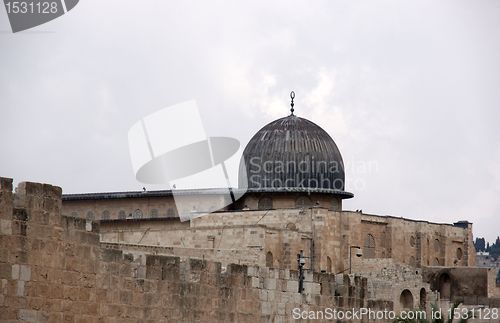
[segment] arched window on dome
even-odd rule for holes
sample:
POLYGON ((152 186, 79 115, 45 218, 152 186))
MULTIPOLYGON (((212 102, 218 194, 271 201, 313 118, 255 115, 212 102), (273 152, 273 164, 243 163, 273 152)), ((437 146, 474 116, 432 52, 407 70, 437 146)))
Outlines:
POLYGON ((365 239, 364 249, 364 257, 368 259, 373 258, 375 258, 375 247, 376 249, 375 239, 373 235, 368 233, 365 239))
POLYGON ((263 197, 259 199, 258 204, 258 210, 269 210, 273 208, 273 202, 272 198, 268 197, 263 197))
POLYGON ((302 208, 300 209, 308 208, 312 206, 312 201, 309 197, 305 196, 300 196, 296 201, 296 208, 302 208))

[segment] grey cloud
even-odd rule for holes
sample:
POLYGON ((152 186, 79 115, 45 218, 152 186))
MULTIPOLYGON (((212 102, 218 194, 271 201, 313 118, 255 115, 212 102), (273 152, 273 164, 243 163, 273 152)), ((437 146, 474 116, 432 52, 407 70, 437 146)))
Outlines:
MULTIPOLYGON (((65 15, 33 30, 16 34, 0 33, 0 129, 0 175, 59 184, 67 192, 107 191, 137 189, 143 186, 135 181, 128 154, 127 130, 140 118, 164 107, 190 99, 197 99, 209 136, 234 136, 244 144, 261 127, 275 117, 288 114, 289 90, 297 92, 295 112, 321 125, 334 137, 346 161, 376 161, 379 170, 365 174, 353 172, 347 176, 347 185, 362 181, 366 186, 354 192, 357 196, 345 204, 347 208, 441 222, 465 219, 475 222, 476 234, 492 240, 498 233, 492 224, 500 210, 499 202, 500 136, 498 129, 500 98, 500 4, 496 1, 381 1, 373 2, 307 1, 245 2, 199 1, 177 2, 153 1, 142 2, 85 0, 65 15), (331 81, 331 91, 321 92, 322 75, 331 81), (308 106, 319 101, 325 106, 308 106)), ((9 30, 8 22, 0 18, 0 30, 9 30)))

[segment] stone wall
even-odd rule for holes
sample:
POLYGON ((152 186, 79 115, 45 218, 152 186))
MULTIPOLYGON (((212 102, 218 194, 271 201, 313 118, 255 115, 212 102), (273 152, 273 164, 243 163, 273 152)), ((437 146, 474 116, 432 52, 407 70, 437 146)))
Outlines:
POLYGON ((459 301, 467 305, 485 305, 494 308, 500 308, 500 301, 492 284, 492 270, 487 268, 471 267, 441 268, 443 267, 424 267, 422 270, 423 279, 430 284, 431 289, 439 292, 441 299, 453 301, 459 301))
MULTIPOLYGON (((198 259, 153 255, 145 251, 127 252, 101 245, 99 238, 99 225, 91 221, 61 215, 61 188, 44 184, 22 183, 12 194, 12 180, 0 178, 0 322, 212 322, 290 322, 293 308, 316 310, 334 306, 347 308, 367 305, 367 279, 363 278, 305 271, 305 293, 298 293, 298 274, 296 270, 277 269, 231 264, 223 269, 220 263, 198 259)), ((392 308, 392 302, 371 300, 370 305, 392 308)))
POLYGON ((498 281, 497 280, 498 269, 496 268, 488 268, 488 293, 489 297, 493 297, 500 298, 500 285, 498 281))
MULTIPOLYGON (((469 238, 472 229, 443 224, 436 224, 420 221, 368 215, 356 212, 337 212, 318 207, 306 209, 281 209, 262 211, 246 210, 214 213, 182 223, 175 219, 131 219, 102 221, 101 236, 103 242, 169 247, 206 250, 207 259, 227 262, 227 259, 210 257, 217 254, 226 255, 231 250, 239 250, 242 256, 233 261, 247 264, 296 269, 296 254, 303 250, 310 261, 312 270, 339 273, 349 270, 349 252, 354 253, 352 246, 360 246, 363 250, 363 259, 378 259, 382 264, 385 259, 392 259, 396 263, 418 268, 430 264, 445 266, 472 266, 475 258, 467 256, 473 247, 469 238), (272 254, 272 265, 266 263, 266 254, 272 254), (245 250, 249 251, 249 258, 244 258, 245 250), (255 252, 261 252, 258 257, 253 256, 255 252), (372 240, 369 244, 369 236, 372 240)), ((353 268, 358 267, 359 259, 353 256, 353 268)))

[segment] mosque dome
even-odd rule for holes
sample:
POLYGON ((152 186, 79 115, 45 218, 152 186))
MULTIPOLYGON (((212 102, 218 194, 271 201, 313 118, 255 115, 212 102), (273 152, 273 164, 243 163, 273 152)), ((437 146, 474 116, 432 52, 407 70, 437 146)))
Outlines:
POLYGON ((249 192, 306 192, 329 193, 337 195, 341 198, 350 198, 354 194, 344 191, 345 176, 343 159, 337 145, 327 132, 311 121, 294 115, 292 105, 292 114, 283 118, 278 119, 268 124, 258 131, 251 139, 244 150, 240 166, 239 186, 243 187, 247 183, 249 192))

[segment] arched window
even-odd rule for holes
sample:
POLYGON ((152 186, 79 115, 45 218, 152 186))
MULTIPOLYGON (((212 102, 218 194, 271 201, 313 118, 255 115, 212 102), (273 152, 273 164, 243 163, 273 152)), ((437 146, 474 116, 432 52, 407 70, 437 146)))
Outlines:
POLYGON ((135 219, 141 219, 143 216, 143 212, 139 209, 137 209, 133 212, 132 217, 135 219))
POLYGON ((411 247, 415 247, 416 243, 416 240, 414 236, 411 236, 410 239, 410 245, 411 247))
POLYGON ((302 209, 311 207, 312 205, 312 201, 309 197, 305 196, 300 196, 296 201, 296 208, 302 208, 302 209))
POLYGON ((375 258, 376 253, 375 252, 376 245, 374 236, 371 234, 367 234, 366 239, 365 237, 364 252, 364 257, 368 259, 371 258, 375 258))
POLYGON ((272 252, 268 251, 266 255, 266 267, 272 268, 274 267, 273 256, 272 252))
POLYGON ((457 248, 456 255, 457 259, 460 260, 461 260, 463 256, 463 252, 461 248, 457 248))
POLYGON ((126 212, 124 210, 120 210, 118 216, 118 218, 122 220, 125 219, 126 219, 126 212))
POLYGON ((327 272, 330 273, 332 272, 332 261, 330 257, 328 255, 327 258, 327 272))
POLYGON ((400 304, 403 309, 413 309, 414 305, 414 301, 412 293, 407 289, 406 289, 401 293, 400 300, 400 304))
POLYGON ((259 199, 258 204, 258 210, 269 210, 273 208, 273 202, 271 198, 269 197, 263 197, 259 199))
POLYGON ((158 210, 156 209, 151 209, 150 216, 152 218, 157 218, 158 216, 158 210))
POLYGON ((437 253, 439 253, 441 250, 440 242, 439 239, 435 239, 434 242, 434 251, 437 253))
POLYGON ((102 220, 106 220, 110 219, 110 212, 108 210, 104 210, 102 213, 102 220))
POLYGON ((89 220, 95 220, 95 216, 93 212, 92 211, 88 211, 86 215, 86 219, 89 220))

